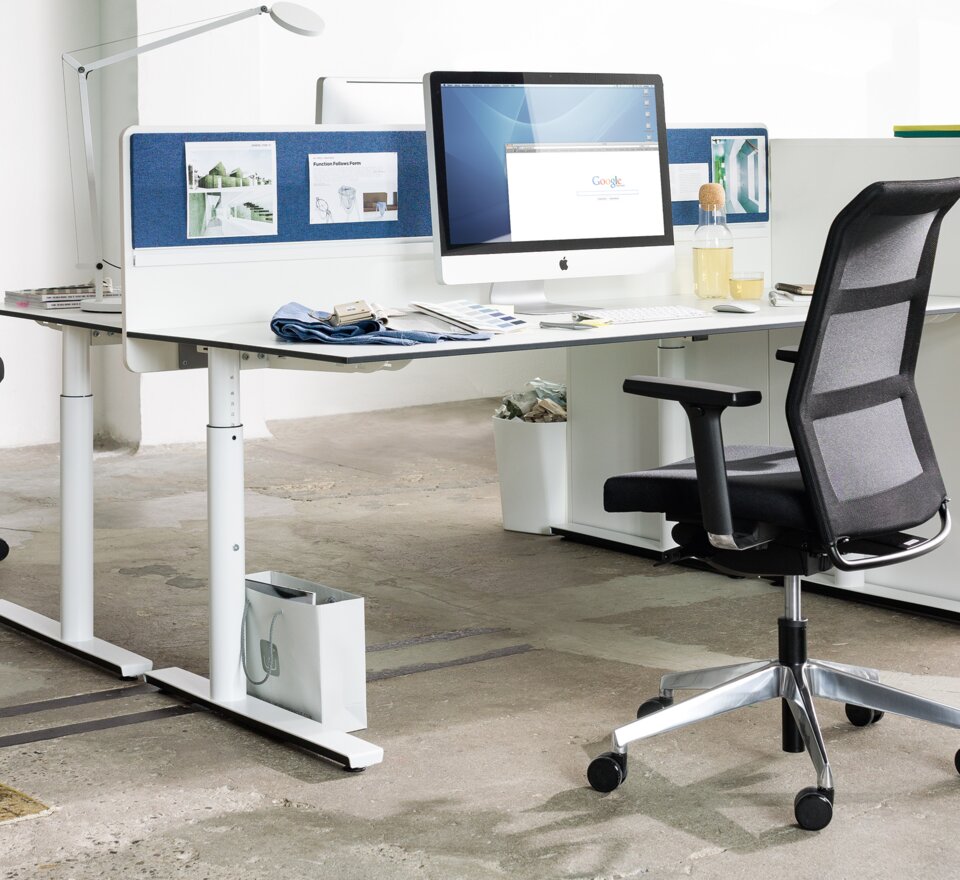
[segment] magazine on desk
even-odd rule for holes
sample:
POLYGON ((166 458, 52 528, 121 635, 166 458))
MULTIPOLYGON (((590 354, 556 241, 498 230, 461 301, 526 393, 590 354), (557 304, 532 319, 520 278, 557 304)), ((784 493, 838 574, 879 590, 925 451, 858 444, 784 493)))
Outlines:
POLYGON ((75 309, 80 308, 81 299, 71 299, 60 301, 41 301, 37 302, 14 298, 7 296, 4 301, 4 306, 9 307, 40 309, 75 309))
POLYGON ((462 300, 438 303, 426 302, 410 302, 410 308, 441 319, 468 331, 495 333, 511 332, 528 328, 528 322, 495 306, 462 300))
MULTIPOLYGON (((96 290, 93 284, 79 284, 56 287, 9 290, 5 292, 5 305, 26 308, 53 309, 78 308, 81 300, 95 298, 96 290)), ((119 301, 119 291, 106 292, 106 297, 112 301, 119 301)))

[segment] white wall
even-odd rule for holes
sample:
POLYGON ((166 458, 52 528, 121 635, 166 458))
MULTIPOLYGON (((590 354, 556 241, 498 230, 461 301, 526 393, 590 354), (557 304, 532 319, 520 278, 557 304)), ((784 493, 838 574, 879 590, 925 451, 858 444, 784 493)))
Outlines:
MULTIPOLYGON (((316 80, 321 75, 374 75, 417 78, 430 69, 519 69, 659 72, 664 76, 668 124, 704 122, 765 122, 776 137, 872 137, 889 135, 894 124, 956 122, 954 51, 960 37, 960 5, 950 0, 922 0, 909 4, 887 0, 733 0, 720 7, 704 0, 670 4, 602 0, 589 5, 568 0, 490 0, 481 5, 424 0, 404 4, 383 0, 354 3, 304 0, 327 20, 326 34, 314 40, 294 37, 261 17, 142 57, 139 66, 139 114, 143 124, 312 123, 316 80)), ((561 374, 562 355, 420 363, 397 374, 364 376, 344 383, 325 375, 247 373, 244 379, 244 408, 249 427, 265 419, 493 394, 538 373, 561 374)), ((7 131, 25 128, 39 136, 4 142, 3 167, 30 168, 39 162, 57 172, 63 133, 58 52, 94 41, 97 4, 89 0, 34 0, 18 5, 17 26, 0 34, 4 63, 16 62, 18 89, 4 88, 3 108, 7 131)), ((5 260, 0 265, 4 287, 35 285, 61 279, 71 264, 65 248, 72 242, 64 181, 35 185, 25 173, 14 177, 13 201, 28 204, 27 222, 3 218, 5 260)), ((0 393, 13 412, 43 410, 34 427, 20 419, 0 422, 0 446, 49 441, 55 437, 56 334, 3 319, 0 323, 0 351, 10 370, 0 393), (29 364, 29 383, 13 376, 19 364, 29 364), (27 357, 25 346, 44 345, 41 358, 27 357)), ((143 376, 139 397, 128 376, 105 394, 121 435, 141 423, 144 443, 201 439, 205 420, 204 373, 143 376)), ((243 9, 236 0, 136 0, 137 27, 141 33, 243 9)))
MULTIPOLYGON (((98 107, 97 150, 100 161, 99 182, 105 259, 116 266, 121 264, 122 234, 119 211, 115 207, 120 201, 119 133, 138 119, 138 64, 132 59, 109 66, 93 74, 101 100, 98 107)), ((141 383, 139 377, 123 368, 120 345, 95 348, 92 358, 96 432, 100 442, 114 440, 135 445, 141 438, 141 383)), ((139 32, 135 4, 126 0, 100 0, 101 24, 99 42, 110 42, 105 51, 114 52, 133 47, 135 42, 122 39, 139 32)), ((105 274, 119 284, 121 272, 108 264, 105 274)))
MULTIPOLYGON (((68 50, 98 42, 100 8, 96 0, 34 0, 26 4, 3 0, 0 4, 0 81, 2 85, 2 136, 0 140, 0 168, 3 172, 4 211, 0 211, 0 290, 80 282, 85 274, 76 268, 76 249, 60 55, 68 50)), ((0 318, 0 354, 6 365, 6 378, 0 386, 0 447, 56 442, 58 437, 60 377, 60 334, 25 320, 0 318)))

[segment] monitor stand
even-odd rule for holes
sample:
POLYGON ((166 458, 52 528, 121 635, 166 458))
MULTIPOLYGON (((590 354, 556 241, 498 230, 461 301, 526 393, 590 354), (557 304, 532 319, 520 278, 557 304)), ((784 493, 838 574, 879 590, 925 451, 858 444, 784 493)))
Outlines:
POLYGON ((490 303, 494 305, 512 306, 517 314, 535 315, 569 313, 587 308, 579 305, 554 303, 547 300, 543 280, 504 282, 495 282, 490 285, 490 303))

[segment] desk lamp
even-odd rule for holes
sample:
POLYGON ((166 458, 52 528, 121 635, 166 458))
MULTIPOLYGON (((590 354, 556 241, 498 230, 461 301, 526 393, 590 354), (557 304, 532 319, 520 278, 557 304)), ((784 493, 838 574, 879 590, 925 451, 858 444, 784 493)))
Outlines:
POLYGON ((120 297, 104 298, 103 291, 104 260, 98 200, 98 191, 87 78, 94 71, 137 56, 152 50, 268 12, 271 19, 285 29, 302 36, 317 36, 324 28, 323 20, 313 11, 293 2, 278 2, 270 6, 259 6, 204 23, 176 34, 87 63, 80 62, 72 53, 63 53, 62 60, 78 74, 80 109, 83 132, 83 146, 88 190, 91 231, 93 239, 95 279, 95 297, 81 301, 81 308, 86 311, 109 312, 121 312, 120 297))

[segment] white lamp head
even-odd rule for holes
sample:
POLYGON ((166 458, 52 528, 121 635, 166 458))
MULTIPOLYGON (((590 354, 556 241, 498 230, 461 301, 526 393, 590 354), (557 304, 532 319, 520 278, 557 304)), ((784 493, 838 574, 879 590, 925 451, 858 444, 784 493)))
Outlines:
POLYGON ((269 13, 272 19, 282 27, 294 33, 305 36, 317 36, 324 30, 324 22, 315 12, 299 4, 291 2, 276 2, 270 8, 269 13))

